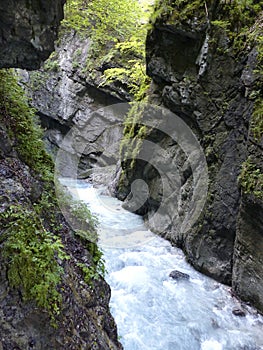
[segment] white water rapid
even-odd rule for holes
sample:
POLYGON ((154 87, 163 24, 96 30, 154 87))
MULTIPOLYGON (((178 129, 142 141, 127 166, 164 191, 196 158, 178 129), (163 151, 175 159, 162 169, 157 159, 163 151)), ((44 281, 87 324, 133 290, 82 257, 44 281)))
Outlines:
POLYGON ((101 234, 100 244, 104 253, 107 271, 106 279, 112 290, 111 305, 111 311, 116 321, 121 342, 125 350, 256 350, 263 349, 263 317, 258 315, 252 308, 246 307, 246 317, 233 316, 232 309, 240 307, 240 303, 231 296, 230 288, 218 283, 194 270, 186 261, 182 251, 173 247, 166 241, 148 231, 144 226, 142 218, 121 208, 121 202, 114 198, 103 196, 102 191, 95 188, 83 181, 79 181, 74 188, 70 181, 65 179, 61 182, 77 197, 86 202, 91 211, 97 215, 100 223, 99 230, 101 234), (191 279, 176 281, 169 277, 171 270, 177 270, 189 274, 191 279))

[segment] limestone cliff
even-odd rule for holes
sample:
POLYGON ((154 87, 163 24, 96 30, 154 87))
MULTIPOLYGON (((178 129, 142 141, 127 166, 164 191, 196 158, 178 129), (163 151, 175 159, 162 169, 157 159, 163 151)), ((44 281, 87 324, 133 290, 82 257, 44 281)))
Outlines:
MULTIPOLYGON (((118 341, 116 326, 109 310, 110 289, 96 267, 101 254, 95 244, 86 240, 74 233, 65 221, 59 211, 53 187, 53 163, 43 147, 40 129, 34 124, 34 111, 29 108, 25 97, 12 72, 1 69, 0 74, 0 194, 0 253, 0 349, 8 350, 19 349, 122 349, 118 341)), ((62 1, 1 1, 0 67, 37 68, 53 49, 58 24, 63 15, 62 1)))
POLYGON ((63 16, 63 8, 64 0, 47 1, 43 0, 39 0, 7 1, 1 0, 0 5, 0 66, 5 68, 12 67, 16 67, 30 69, 37 69, 42 61, 46 59, 54 49, 54 41, 57 36, 59 24, 63 16))
MULTIPOLYGON (((206 6, 197 1, 180 2, 160 1, 152 20, 152 26, 147 39, 147 71, 153 81, 148 96, 150 104, 163 106, 177 115, 189 126, 198 139, 205 153, 209 174, 209 189, 205 207, 197 222, 190 231, 182 232, 177 228, 185 218, 193 197, 193 172, 185 154, 174 141, 160 130, 170 128, 171 132, 177 133, 176 124, 166 125, 165 115, 154 113, 154 128, 145 132, 137 115, 130 115, 133 132, 126 127, 127 136, 135 138, 130 143, 133 159, 123 159, 118 173, 121 177, 116 193, 119 198, 126 201, 125 206, 132 211, 137 206, 135 196, 132 203, 131 186, 134 180, 143 179, 148 185, 149 195, 147 201, 137 212, 145 216, 151 228, 184 250, 189 260, 197 269, 222 282, 231 285, 238 295, 263 310, 262 271, 262 198, 260 180, 262 173, 262 133, 255 128, 254 113, 262 96, 262 82, 259 73, 260 50, 258 38, 262 32, 262 17, 259 13, 260 6, 255 0, 255 8, 245 7, 243 12, 237 11, 232 3, 217 1, 208 1, 206 6), (137 140, 138 136, 160 147, 157 152, 148 153, 148 164, 142 160, 147 152, 137 140), (159 211, 154 221, 148 219, 159 207, 163 200, 163 193, 172 193, 166 202, 165 212, 159 211), (161 164, 169 181, 164 187, 160 175, 152 165, 161 164), (171 159, 176 163, 176 169, 171 166, 171 159)), ((118 147, 121 137, 122 127, 116 129, 111 126, 122 122, 122 118, 109 117, 97 112, 95 118, 89 119, 93 111, 109 104, 114 104, 131 98, 124 87, 117 84, 106 89, 99 86, 98 74, 88 74, 85 68, 90 39, 83 39, 72 31, 60 42, 56 53, 40 71, 23 77, 46 130, 48 145, 54 150, 71 127, 79 128, 90 123, 89 132, 85 133, 86 150, 81 159, 81 175, 87 175, 86 169, 92 168, 99 159, 109 160, 108 148, 112 144, 118 147)), ((118 151, 116 147, 115 157, 111 158, 113 163, 118 161, 118 151)), ((257 126, 262 118, 262 112, 257 112, 257 126)), ((72 156, 79 151, 71 148, 72 156)), ((138 198, 144 193, 142 188, 138 198)))
MULTIPOLYGON (((253 115, 259 100, 262 100, 262 84, 258 67, 261 55, 256 38, 262 35, 262 14, 258 14, 258 20, 244 35, 235 40, 233 33, 238 31, 242 25, 237 18, 231 28, 223 21, 237 15, 231 12, 234 5, 219 2, 208 2, 208 8, 196 2, 183 3, 168 1, 159 6, 153 27, 148 36, 147 43, 147 70, 153 81, 149 98, 150 103, 161 105, 172 111, 188 124, 197 137, 205 153, 209 171, 209 189, 205 208, 196 225, 187 232, 179 232, 179 224, 186 213, 192 197, 193 170, 187 164, 185 156, 178 149, 178 145, 162 133, 154 129, 145 134, 146 140, 158 145, 164 150, 154 154, 148 165, 142 163, 144 149, 140 147, 133 161, 129 160, 122 163, 122 176, 118 191, 118 197, 130 199, 131 183, 140 177, 147 182, 150 197, 140 211, 147 219, 162 203, 162 195, 168 188, 163 188, 160 176, 149 164, 162 164, 174 158, 180 173, 166 165, 168 177, 173 180, 168 185, 177 192, 179 180, 181 189, 174 201, 167 201, 167 208, 162 214, 159 210, 157 221, 149 220, 149 225, 176 245, 182 247, 191 263, 199 270, 226 284, 232 284, 238 295, 263 310, 262 251, 263 238, 262 213, 262 181, 259 185, 262 175, 262 130, 256 142, 252 135, 252 127, 255 123, 253 115), (239 177, 242 166, 250 154, 254 163, 246 175, 248 179, 253 177, 255 183, 250 185, 250 195, 243 189, 242 198, 239 177)), ((157 123, 160 131, 165 122, 165 118, 157 123)), ((258 114, 258 126, 262 121, 262 110, 258 114)), ((248 17, 257 19, 252 9, 248 17)))
MULTIPOLYGON (((93 75, 87 72, 87 62, 90 44, 90 38, 84 38, 78 33, 72 30, 62 34, 55 52, 39 71, 31 72, 20 72, 22 81, 31 99, 31 103, 36 109, 45 132, 44 136, 47 147, 54 155, 63 138, 70 129, 75 130, 86 145, 79 164, 79 176, 87 177, 90 169, 94 167, 116 164, 118 159, 119 145, 122 135, 125 112, 119 115, 112 113, 104 108, 130 99, 128 90, 122 87, 99 87, 101 72, 94 68, 93 75)), ((68 149, 72 156, 79 153, 78 143, 72 143, 68 149)), ((70 176, 70 168, 64 175, 70 176)))

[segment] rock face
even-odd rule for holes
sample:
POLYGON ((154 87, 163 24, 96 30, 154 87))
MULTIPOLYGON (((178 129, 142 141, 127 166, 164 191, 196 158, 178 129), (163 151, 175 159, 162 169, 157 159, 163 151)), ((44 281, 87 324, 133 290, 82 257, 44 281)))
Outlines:
POLYGON ((13 0, 9 1, 1 0, 0 5, 0 66, 5 68, 14 67, 24 68, 29 70, 39 68, 41 62, 46 59, 54 49, 54 41, 57 37, 58 27, 60 22, 63 17, 63 8, 64 0, 28 0, 17 1, 13 0))
MULTIPOLYGON (((62 310, 60 315, 57 319, 57 328, 52 327, 48 313, 39 308, 34 302, 25 302, 22 297, 21 290, 11 288, 8 278, 8 264, 2 253, 0 260, 0 317, 0 348, 8 350, 15 349, 35 349, 39 350, 50 349, 122 349, 117 340, 117 332, 115 323, 109 311, 110 288, 101 277, 90 286, 85 281, 78 264, 88 264, 92 261, 92 257, 86 248, 84 243, 75 236, 60 214, 57 218, 57 225, 62 224, 63 244, 70 259, 60 265, 64 268, 60 289, 62 293, 62 310)), ((39 178, 20 158, 14 147, 15 139, 10 139, 1 121, 0 126, 1 140, 6 141, 0 145, 0 180, 1 215, 10 206, 22 205, 24 210, 31 208, 33 204, 38 202, 43 191, 43 183, 39 178)), ((5 243, 4 232, 1 221, 0 240, 1 251, 5 243)))
MULTIPOLYGON (((108 92, 97 87, 97 81, 98 77, 94 79, 85 72, 88 51, 90 43, 89 39, 80 38, 78 34, 73 31, 64 35, 52 59, 39 71, 30 73, 22 72, 22 79, 32 100, 33 107, 37 109, 42 124, 46 130, 45 137, 48 148, 56 154, 57 147, 61 145, 62 138, 71 130, 73 135, 70 139, 75 140, 62 147, 67 148, 72 162, 75 155, 78 157, 79 177, 88 177, 90 168, 110 166, 117 163, 119 151, 119 144, 122 137, 123 122, 127 107, 115 107, 117 103, 125 101, 126 95, 122 90, 108 92)), ((65 168, 64 176, 72 176, 70 166, 65 168)))
POLYGON ((263 311, 263 302, 262 297, 263 293, 262 280, 262 267, 263 259, 262 255, 263 243, 263 226, 262 215, 263 209, 262 202, 253 198, 253 196, 244 196, 242 198, 240 210, 237 225, 237 232, 235 244, 233 275, 233 288, 244 300, 252 302, 259 310, 263 311))
MULTIPOLYGON (((33 159, 34 147, 40 147, 40 140, 34 138, 31 132, 24 133, 20 130, 29 130, 26 123, 22 125, 22 115, 27 109, 22 98, 18 107, 15 101, 9 101, 9 113, 5 105, 7 98, 3 93, 5 81, 1 81, 0 128, 0 216, 1 223, 0 240, 0 348, 6 350, 21 349, 62 349, 99 349, 123 349, 118 341, 116 326, 109 310, 110 288, 101 276, 88 284, 81 266, 93 266, 93 258, 86 242, 74 234, 59 212, 57 207, 40 213, 35 210, 45 195, 52 195, 52 187, 50 187, 51 194, 47 192, 47 180, 29 164, 29 158, 33 159), (20 238, 28 231, 16 224, 8 231, 10 210, 24 209, 16 219, 22 220, 23 214, 29 211, 39 224, 35 226, 29 225, 28 230, 36 230, 32 236, 38 237, 39 232, 51 231, 48 246, 53 242, 52 234, 59 231, 65 253, 69 256, 66 260, 58 256, 50 255, 50 259, 59 266, 61 273, 61 283, 56 287, 62 298, 60 314, 55 316, 56 327, 52 326, 49 313, 37 305, 33 298, 29 300, 24 297, 25 286, 22 282, 24 276, 17 276, 21 282, 15 286, 11 283, 10 274, 12 256, 4 255, 7 240, 16 232, 20 235, 16 242, 16 256, 21 256, 20 238), (33 153, 26 159, 25 150, 18 147, 22 140, 33 153), (52 211, 53 220, 49 215, 52 211)), ((0 68, 15 67, 31 69, 39 67, 42 60, 48 57, 53 48, 59 22, 63 15, 62 7, 63 1, 0 1, 0 68)), ((45 168, 46 152, 41 148, 43 152, 39 160, 45 168)), ((33 248, 29 243, 24 252, 29 258, 33 248)), ((20 261, 28 273, 33 266, 24 265, 24 261, 20 261)), ((45 306, 51 310, 56 310, 56 303, 45 306)), ((46 287, 51 290, 55 281, 51 281, 46 287)), ((10 94, 17 90, 18 86, 12 86, 10 94)), ((33 263, 37 258, 37 250, 34 251, 33 263)), ((43 244, 43 260, 47 250, 43 244)), ((33 281, 29 278, 29 285, 33 281)), ((53 201, 47 200, 50 205, 53 201)), ((34 292, 42 294, 39 290, 34 292)), ((9 76, 5 71, 4 76, 9 76)))
MULTIPOLYGON (((262 268, 263 264, 263 215, 263 202, 252 193, 242 193, 240 208, 237 219, 237 227, 235 243, 235 247, 233 265, 233 288, 244 300, 252 302, 259 310, 263 311, 263 285, 262 280, 263 272, 262 268)), ((255 139, 250 127, 249 133, 248 150, 249 159, 253 159, 253 160, 257 166, 257 171, 263 173, 263 161, 262 157, 263 147, 263 139, 255 139)), ((248 172, 247 177, 253 177, 253 173, 248 172)))
MULTIPOLYGON (((221 2, 215 1, 208 10, 209 18, 204 7, 197 9, 192 17, 182 21, 178 20, 178 13, 172 11, 165 13, 158 18, 148 36, 147 43, 147 71, 153 80, 149 98, 151 104, 163 106, 184 121, 196 136, 205 154, 209 178, 209 187, 204 210, 191 229, 181 230, 182 223, 191 216, 190 208, 200 204, 200 198, 194 196, 194 189, 199 182, 194 173, 203 166, 197 157, 193 163, 189 162, 189 156, 168 134, 178 136, 178 123, 167 123, 167 117, 157 113, 149 116, 155 122, 146 134, 146 140, 157 147, 150 150, 131 141, 132 159, 123 161, 118 171, 120 178, 116 193, 121 200, 127 199, 124 207, 143 215, 151 228, 184 250, 190 262, 200 271, 224 283, 232 285, 237 294, 263 311, 262 275, 262 223, 255 211, 262 212, 262 201, 253 195, 242 194, 238 179, 243 164, 251 154, 262 173, 262 143, 251 140, 251 129, 255 95, 263 92, 256 87, 258 78, 254 73, 257 63, 258 51, 255 45, 245 45, 243 50, 235 51, 232 43, 220 20, 213 24, 221 2), (146 183, 145 188, 140 187, 135 197, 131 185, 139 179, 143 179, 146 183), (164 170, 162 176, 152 164, 156 164, 164 170), (164 202, 165 210, 159 210, 164 202)), ((24 82, 28 87, 33 106, 37 109, 42 123, 46 130, 45 136, 48 146, 54 154, 66 134, 72 129, 75 142, 62 145, 70 155, 65 164, 73 163, 63 175, 70 176, 77 163, 79 177, 88 177, 92 168, 108 166, 117 162, 119 155, 118 149, 122 134, 122 123, 125 113, 105 113, 104 107, 123 101, 129 101, 130 97, 125 88, 114 85, 107 89, 99 86, 99 73, 89 74, 85 71, 90 39, 81 39, 73 32, 67 34, 61 42, 54 56, 41 71, 28 75, 24 73, 24 82), (84 152, 80 145, 86 144, 84 152)), ((140 122, 148 120, 139 120, 136 134, 144 134, 140 122)), ((195 158, 194 152, 190 157, 195 158)))
MULTIPOLYGON (((178 228, 186 215, 193 193, 193 171, 187 162, 187 158, 176 142, 172 142, 171 138, 153 129, 146 134, 146 141, 159 146, 147 165, 141 161, 145 152, 144 146, 138 149, 133 161, 123 161, 122 166, 122 177, 116 194, 122 199, 130 199, 131 183, 139 178, 147 182, 149 193, 148 200, 137 212, 145 215, 151 228, 156 231, 176 245, 182 247, 191 263, 200 271, 226 284, 231 284, 241 297, 255 305, 262 311, 263 294, 262 287, 263 283, 262 246, 263 242, 262 227, 262 201, 254 196, 242 195, 238 180, 242 164, 252 152, 262 173, 262 164, 260 160, 262 153, 262 143, 252 147, 249 129, 251 122, 254 101, 252 95, 258 77, 253 72, 257 63, 257 49, 250 46, 247 50, 241 52, 237 58, 226 33, 210 23, 204 9, 199 9, 189 21, 175 21, 175 13, 166 14, 157 20, 147 38, 147 70, 153 80, 150 96, 150 102, 167 108, 181 118, 192 130, 197 137, 205 153, 209 174, 209 188, 206 204, 202 214, 194 226, 186 232, 181 232, 178 228), (169 191, 175 195, 163 198, 167 185, 162 185, 162 177, 150 164, 166 164, 166 177, 170 178, 169 191), (149 219, 154 211, 158 212, 156 221, 149 219), (163 211, 157 210, 165 202, 167 207, 163 211), (175 161, 176 167, 171 168, 170 164, 175 161), (174 205, 170 204, 172 197, 174 205)), ((160 119, 157 124, 157 129, 164 129, 166 121, 164 117, 163 123, 160 119)), ((212 9, 212 17, 217 13, 212 9)), ((176 124, 170 128, 176 130, 176 124)))

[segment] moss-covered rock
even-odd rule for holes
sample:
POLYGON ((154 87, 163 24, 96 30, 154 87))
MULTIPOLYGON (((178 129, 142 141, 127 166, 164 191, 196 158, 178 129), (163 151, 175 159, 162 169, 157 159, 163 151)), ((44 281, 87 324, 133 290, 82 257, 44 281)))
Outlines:
POLYGON ((0 336, 0 347, 10 350, 15 348, 54 349, 121 349, 117 337, 116 326, 109 310, 110 288, 103 279, 103 263, 94 239, 90 242, 89 232, 94 232, 94 226, 87 208, 71 201, 65 196, 65 203, 80 221, 85 215, 85 224, 81 232, 73 232, 63 218, 59 210, 53 186, 53 162, 44 149, 41 132, 34 119, 34 110, 29 108, 22 89, 18 84, 12 72, 1 70, 0 75, 0 93, 1 97, 0 110, 0 132, 1 136, 0 151, 0 220, 1 224, 0 235, 1 256, 0 261, 0 303, 1 307, 0 336))
MULTIPOLYGON (((233 285, 240 296, 251 301, 262 310, 262 265, 260 256, 261 238, 259 233, 262 228, 259 219, 252 230, 254 217, 250 215, 253 200, 261 207, 262 154, 261 121, 262 82, 260 80, 258 67, 261 60, 262 12, 262 4, 256 1, 250 3, 214 1, 203 3, 196 1, 160 1, 147 40, 147 71, 153 80, 149 102, 158 104, 168 108, 186 122, 198 138, 206 155, 209 172, 209 189, 206 205, 202 214, 194 227, 187 232, 180 233, 178 226, 187 213, 192 196, 191 190, 193 181, 191 168, 187 170, 183 154, 178 151, 178 145, 170 143, 169 138, 153 130, 147 135, 147 139, 164 149, 160 154, 153 154, 152 163, 163 164, 169 152, 170 159, 176 159, 177 169, 168 169, 170 178, 180 169, 179 181, 181 190, 175 207, 170 206, 159 220, 162 226, 162 231, 153 225, 153 229, 184 249, 189 260, 197 269, 222 282, 233 285), (244 292, 250 289, 248 280, 254 276, 256 293, 244 292), (239 179, 240 173, 243 190, 242 198, 239 179), (249 243, 250 249, 245 249, 246 236, 249 243), (245 260, 251 262, 246 270, 244 264, 245 260), (248 220, 247 225, 242 225, 243 220, 248 220), (257 246, 253 237, 259 238, 257 246), (236 271, 233 275, 233 260, 236 271), (252 246, 255 251, 252 257, 252 246), (173 216, 173 211, 179 214, 173 216)), ((131 168, 124 162, 119 192, 121 197, 130 196, 130 185, 135 179, 142 178, 148 183, 149 197, 147 204, 143 209, 146 219, 156 210, 162 201, 160 176, 152 170, 150 165, 143 164, 140 160, 143 149, 139 149, 131 168)), ((178 186, 178 180, 174 179, 173 187, 175 191, 178 186)))

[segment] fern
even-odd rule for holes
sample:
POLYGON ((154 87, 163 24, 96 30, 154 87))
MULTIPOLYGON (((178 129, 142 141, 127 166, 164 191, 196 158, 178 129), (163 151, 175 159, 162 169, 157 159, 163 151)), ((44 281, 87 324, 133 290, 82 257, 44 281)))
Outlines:
POLYGON ((7 239, 4 246, 4 256, 9 260, 8 275, 9 282, 12 287, 20 287, 25 300, 29 300, 34 299, 40 307, 46 308, 52 317, 59 313, 60 304, 62 303, 61 295, 57 289, 57 286, 61 280, 62 269, 58 264, 55 258, 56 256, 62 260, 69 258, 64 252, 61 240, 56 236, 45 229, 37 213, 33 210, 26 209, 22 205, 18 204, 9 207, 0 217, 7 239))

